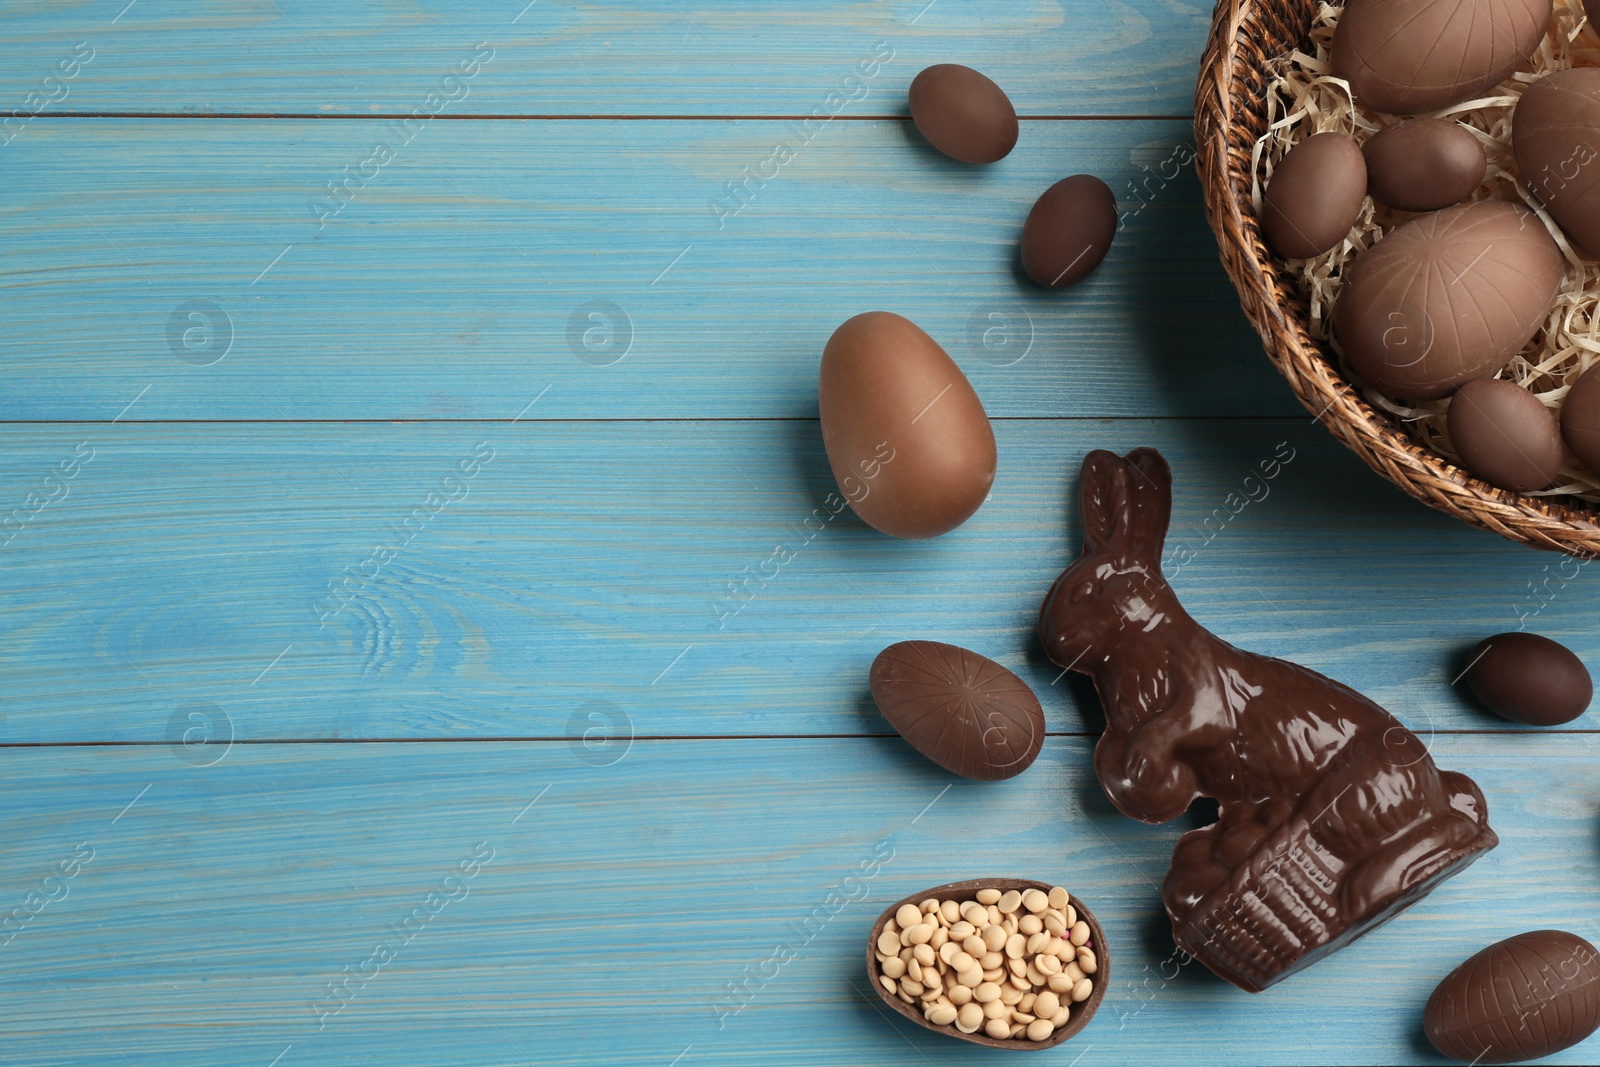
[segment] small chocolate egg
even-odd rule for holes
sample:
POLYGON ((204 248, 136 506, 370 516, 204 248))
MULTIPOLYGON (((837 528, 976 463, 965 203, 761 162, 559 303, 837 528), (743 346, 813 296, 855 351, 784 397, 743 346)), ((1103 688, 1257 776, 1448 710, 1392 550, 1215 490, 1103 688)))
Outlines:
POLYGON ((1367 187, 1366 165, 1360 147, 1351 137, 1328 131, 1310 137, 1292 147, 1275 168, 1263 197, 1261 224, 1267 241, 1277 253, 1287 258, 1312 258, 1336 246, 1346 237, 1360 213, 1367 187))
POLYGON ((1600 255, 1600 132, 1600 68, 1576 67, 1556 71, 1532 83, 1523 93, 1513 113, 1512 136, 1515 159, 1524 180, 1576 248, 1592 259, 1600 255))
POLYGON ((1499 1064, 1541 1058, 1579 1043, 1600 1027, 1600 957, 1585 938, 1559 930, 1535 930, 1507 938, 1474 954, 1442 980, 1428 1000, 1424 1014, 1424 1029, 1431 1043, 1442 1055, 1473 1064, 1499 1064))
POLYGON ((1481 142, 1462 123, 1436 118, 1415 118, 1388 125, 1367 141, 1363 147, 1368 179, 1368 191, 1376 201, 1404 211, 1430 211, 1456 204, 1470 196, 1483 181, 1487 166, 1486 152, 1481 142))
POLYGON ((1115 198, 1109 187, 1097 177, 1080 174, 1060 180, 1039 197, 1026 219, 1021 235, 1021 257, 1025 270, 1036 283, 1049 288, 1060 288, 1074 284, 1092 271, 1105 258, 1119 225, 1115 198))
POLYGON ((1028 768, 1040 752, 1045 734, 1045 720, 1040 703, 1026 683, 1008 669, 970 650, 944 643, 920 640, 900 642, 886 648, 875 658, 870 671, 870 690, 885 719, 920 753, 951 772, 973 779, 993 781, 1013 777, 1028 768))
POLYGON ((1593 696, 1591 677, 1581 660, 1565 646, 1542 636, 1522 631, 1501 633, 1484 640, 1473 650, 1466 672, 1467 683, 1480 702, 1491 711, 1508 720, 1534 726, 1552 726, 1571 722, 1585 712, 1593 696))
POLYGON ((1512 382, 1499 379, 1480 379, 1464 383, 1450 400, 1447 421, 1450 439, 1465 468, 1477 477, 1498 487, 1520 493, 1546 489, 1558 475, 1563 455, 1559 430, 1550 412, 1532 393, 1512 382))
POLYGON ((885 533, 904 538, 926 538, 943 534, 967 520, 985 500, 997 472, 996 440, 983 406, 964 374, 937 342, 908 319, 889 312, 868 312, 847 320, 829 337, 818 374, 821 430, 830 465, 841 492, 863 522, 885 533))
POLYGON ((1356 259, 1332 314, 1337 338, 1351 367, 1369 383, 1390 396, 1415 400, 1443 397, 1461 383, 1497 373, 1527 344, 1545 320, 1564 273, 1564 257, 1536 215, 1522 205, 1499 201, 1476 201, 1420 216, 1396 228, 1356 259))
POLYGON ((1003 90, 985 75, 969 67, 955 64, 938 64, 924 69, 913 79, 909 91, 909 110, 916 128, 937 150, 954 159, 968 163, 991 163, 1005 157, 1015 145, 1019 135, 1019 124, 1013 105, 1003 90))
POLYGON ((1561 433, 1567 445, 1578 459, 1593 472, 1600 473, 1600 363, 1586 370, 1568 392, 1561 409, 1561 433))
POLYGON ((1543 38, 1551 16, 1552 0, 1497 0, 1493 3, 1464 0, 1350 0, 1344 9, 1332 41, 1331 65, 1334 75, 1347 80, 1357 104, 1389 114, 1415 114, 1438 110, 1468 99, 1498 84, 1526 63, 1543 38))

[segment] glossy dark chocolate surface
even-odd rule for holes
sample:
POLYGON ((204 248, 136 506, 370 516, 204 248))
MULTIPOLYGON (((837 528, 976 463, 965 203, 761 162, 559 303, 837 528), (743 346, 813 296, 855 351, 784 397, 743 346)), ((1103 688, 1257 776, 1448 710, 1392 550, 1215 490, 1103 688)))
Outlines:
POLYGON ((1600 958, 1591 944, 1583 938, 1560 930, 1535 930, 1492 944, 1463 962, 1438 985, 1424 1008, 1424 1029, 1431 1043, 1444 1055, 1472 1064, 1497 1064, 1538 1059, 1579 1043, 1600 1027, 1600 958))
POLYGON ((1001 780, 1021 773, 1036 759, 1045 737, 1045 721, 1040 702, 1023 680, 1000 664, 959 646, 930 641, 905 641, 886 647, 876 658, 870 670, 870 690, 885 719, 919 752, 952 773, 979 780, 1001 780))
POLYGON ((1108 721, 1095 752, 1095 772, 1112 803, 1125 814, 1152 824, 1176 818, 1203 796, 1219 802, 1218 822, 1181 836, 1162 890, 1176 944, 1222 977, 1249 991, 1260 991, 1384 922, 1497 844, 1482 793, 1469 777, 1436 768, 1424 743, 1384 709, 1347 687, 1296 664, 1245 652, 1218 639, 1187 615, 1161 574, 1160 559, 1171 507, 1171 474, 1154 449, 1137 449, 1125 457, 1094 451, 1083 462, 1079 504, 1086 550, 1054 583, 1041 608, 1038 633, 1051 660, 1093 678, 1108 721))
POLYGON ((1581 716, 1588 707, 1593 695, 1592 679, 1582 661, 1566 647, 1544 636, 1517 630, 1488 637, 1472 651, 1465 677, 1476 698, 1494 713, 1509 720, 1535 726, 1549 726, 1567 723, 1581 716))
POLYGON ((992 163, 1008 155, 1018 140, 1019 124, 1013 105, 999 85, 978 70, 957 64, 938 64, 922 70, 913 80, 909 89, 909 110, 917 130, 939 151, 956 160, 968 163, 992 163))

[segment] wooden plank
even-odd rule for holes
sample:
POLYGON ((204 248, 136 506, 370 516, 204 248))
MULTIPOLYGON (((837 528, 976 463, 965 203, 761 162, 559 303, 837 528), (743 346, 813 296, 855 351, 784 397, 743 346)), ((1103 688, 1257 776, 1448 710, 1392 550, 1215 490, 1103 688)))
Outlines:
MULTIPOLYGON (((1436 738, 1435 758, 1478 779, 1505 843, 1389 926, 1262 996, 1249 997, 1192 965, 1176 967, 1157 892, 1179 826, 1147 827, 1114 813, 1098 791, 1084 739, 1050 739, 1037 765, 1010 783, 955 781, 892 738, 641 742, 608 767, 582 763, 564 743, 238 746, 214 767, 190 767, 162 748, 11 750, 0 783, 0 884, 8 910, 37 892, 36 911, 4 944, 8 1008, 0 1019, 8 1060, 40 1066, 98 1063, 307 1065, 649 1063, 654 1064, 981 1063, 980 1052, 890 1023, 863 994, 862 939, 881 906, 905 894, 956 878, 1003 872, 1062 881, 1094 908, 1111 945, 1111 985, 1101 1013, 1060 1057, 1105 1064, 1436 1063, 1420 1035, 1421 1007, 1436 981, 1473 950, 1513 932, 1555 925, 1597 939, 1600 859, 1572 842, 1592 838, 1600 738, 1558 736, 1436 738), (66 860, 93 852, 70 879, 44 880, 66 860), (471 878, 445 879, 481 858, 471 878), (335 1000, 327 985, 354 974, 335 1000)), ((1551 1063, 1594 1062, 1593 1043, 1553 1057, 1551 1063)))
POLYGON ((936 156, 900 121, 831 124, 770 179, 731 195, 727 186, 802 134, 786 122, 435 122, 345 201, 330 198, 326 187, 370 159, 374 138, 400 136, 386 123, 164 120, 38 122, 0 154, 0 241, 6 246, 0 360, 7 370, 0 420, 110 420, 130 404, 125 419, 508 419, 542 387, 553 387, 532 418, 813 417, 817 360, 830 332, 853 313, 894 309, 922 323, 964 366, 993 416, 1292 415, 1300 410, 1263 358, 1220 266, 1187 160, 1187 122, 1033 123, 1010 158, 980 173, 936 156), (1071 171, 1099 173, 1121 197, 1126 226, 1101 269, 1070 292, 1040 291, 1017 270, 1016 236, 1036 195, 1071 171))
POLYGON ((87 112, 409 114, 440 92, 442 114, 803 115, 826 106, 829 91, 854 89, 843 80, 867 58, 886 49, 892 63, 852 110, 891 115, 904 109, 905 87, 919 68, 956 60, 982 68, 1002 82, 1024 115, 1137 114, 1186 115, 1192 106, 1194 70, 1211 16, 1207 5, 1167 1, 1156 8, 1091 0, 976 0, 733 4, 720 0, 639 0, 626 4, 548 0, 394 0, 330 6, 309 0, 221 0, 198 8, 148 1, 99 0, 10 9, 0 51, 0 99, 5 109, 87 112), (75 70, 58 66, 81 44, 88 59, 71 78, 45 83, 44 78, 75 70), (473 75, 458 84, 443 79, 464 69, 473 75))
POLYGON ((1041 660, 1032 631, 1041 596, 1078 548, 1072 493, 1081 456, 1091 448, 1161 447, 1176 467, 1177 504, 1169 567, 1190 611, 1230 641, 1323 670, 1384 702, 1420 731, 1505 727, 1450 688, 1462 653, 1484 635, 1527 623, 1600 663, 1591 607, 1599 571, 1519 547, 1427 510, 1381 482, 1308 420, 999 421, 1000 471, 991 500, 961 529, 931 542, 893 541, 830 509, 831 481, 815 421, 369 425, 156 425, 36 426, 0 428, 0 503, 41 508, 0 550, 0 691, 6 694, 0 741, 152 741, 183 734, 194 701, 222 710, 238 738, 559 737, 588 730, 579 710, 598 700, 615 706, 620 728, 641 735, 850 734, 885 731, 864 690, 867 665, 885 644, 914 637, 956 641, 1002 660, 1044 695, 1052 730, 1098 730, 1097 705, 1041 660), (93 451, 71 480, 47 475, 93 451))

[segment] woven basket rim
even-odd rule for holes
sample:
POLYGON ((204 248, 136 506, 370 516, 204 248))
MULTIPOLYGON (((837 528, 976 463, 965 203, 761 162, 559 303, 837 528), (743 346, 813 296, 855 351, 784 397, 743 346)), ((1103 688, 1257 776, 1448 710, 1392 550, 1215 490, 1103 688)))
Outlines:
POLYGON ((1307 37, 1317 0, 1218 0, 1198 76, 1195 101, 1196 165, 1202 187, 1207 217, 1217 239, 1222 262, 1238 292, 1246 315, 1261 337, 1267 354, 1305 407, 1341 442, 1385 478, 1428 505, 1478 527, 1531 546, 1587 557, 1600 555, 1600 505, 1554 497, 1530 497, 1496 488, 1474 477, 1406 435, 1389 417, 1369 404, 1343 375, 1331 353, 1309 335, 1307 302, 1287 270, 1266 248, 1250 196, 1253 145, 1266 123, 1260 100, 1268 81, 1265 65, 1307 37))

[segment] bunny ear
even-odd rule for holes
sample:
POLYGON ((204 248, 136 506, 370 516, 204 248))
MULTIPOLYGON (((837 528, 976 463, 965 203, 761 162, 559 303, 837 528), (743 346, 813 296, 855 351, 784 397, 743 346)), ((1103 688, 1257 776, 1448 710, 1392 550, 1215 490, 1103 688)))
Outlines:
POLYGON ((1086 549, 1093 550, 1103 548, 1117 540, 1116 527, 1126 492, 1117 483, 1116 472, 1126 461, 1107 450, 1094 450, 1086 455, 1082 464, 1080 480, 1080 517, 1086 549))
POLYGON ((1123 518, 1126 525, 1125 536, 1119 539, 1126 554, 1148 561, 1159 561, 1171 514, 1172 482, 1170 468, 1159 452, 1152 448, 1139 448, 1130 452, 1124 461, 1128 468, 1128 501, 1123 518))

